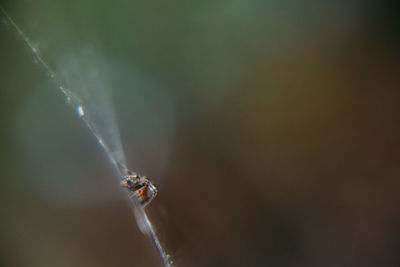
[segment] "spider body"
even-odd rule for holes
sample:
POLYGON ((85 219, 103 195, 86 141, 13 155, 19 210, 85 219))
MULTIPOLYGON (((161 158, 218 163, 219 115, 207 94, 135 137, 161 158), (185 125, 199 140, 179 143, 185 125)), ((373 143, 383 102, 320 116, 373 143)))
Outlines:
POLYGON ((133 175, 122 176, 121 186, 133 193, 131 197, 136 197, 140 204, 144 207, 152 201, 156 195, 157 195, 158 191, 154 184, 145 176, 141 176, 136 174, 131 174, 133 175))

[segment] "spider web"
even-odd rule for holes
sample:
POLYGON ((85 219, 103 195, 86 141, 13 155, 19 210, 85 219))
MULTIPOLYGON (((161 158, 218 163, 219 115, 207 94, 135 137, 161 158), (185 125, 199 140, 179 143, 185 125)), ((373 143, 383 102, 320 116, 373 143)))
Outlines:
MULTIPOLYGON (((98 142, 105 151, 107 156, 120 177, 129 173, 126 162, 119 131, 113 108, 106 93, 111 87, 107 80, 105 73, 107 73, 106 62, 96 53, 92 47, 88 46, 73 52, 63 59, 59 61, 61 64, 54 69, 43 59, 36 47, 27 36, 1 6, 0 12, 11 27, 15 29, 18 34, 29 48, 36 61, 43 69, 59 90, 65 95, 67 103, 74 109, 77 114, 85 123, 96 138, 98 142)), ((130 203, 135 215, 139 227, 143 233, 150 235, 162 259, 165 266, 172 266, 173 262, 161 244, 154 228, 146 212, 135 199, 131 199, 130 203)))

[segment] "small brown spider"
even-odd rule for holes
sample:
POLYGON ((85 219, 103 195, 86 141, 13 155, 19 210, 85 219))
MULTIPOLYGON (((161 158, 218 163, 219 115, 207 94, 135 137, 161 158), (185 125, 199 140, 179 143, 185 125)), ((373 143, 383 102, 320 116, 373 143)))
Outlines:
POLYGON ((158 192, 155 186, 146 176, 141 176, 136 174, 133 174, 125 176, 122 177, 121 186, 128 189, 131 193, 132 191, 143 208, 144 207, 152 201, 157 194, 158 192))

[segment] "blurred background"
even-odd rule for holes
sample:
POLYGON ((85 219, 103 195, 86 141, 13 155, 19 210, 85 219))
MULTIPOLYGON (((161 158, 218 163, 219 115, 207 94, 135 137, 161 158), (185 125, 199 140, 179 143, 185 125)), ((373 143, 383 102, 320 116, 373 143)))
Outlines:
MULTIPOLYGON (((0 2, 50 65, 56 70, 74 50, 87 45, 101 52, 107 60, 107 82, 111 83, 110 100, 113 104, 129 168, 150 177, 158 185, 159 195, 147 208, 162 242, 178 266, 400 266, 400 194, 399 59, 400 31, 399 6, 396 1, 264 1, 260 0, 166 1, 82 1, 18 0, 0 2)), ((13 27, 1 15, 0 34, 0 135, 1 197, 0 266, 162 266, 161 261, 150 239, 141 233, 116 179, 116 174, 99 144, 40 66, 13 27)))

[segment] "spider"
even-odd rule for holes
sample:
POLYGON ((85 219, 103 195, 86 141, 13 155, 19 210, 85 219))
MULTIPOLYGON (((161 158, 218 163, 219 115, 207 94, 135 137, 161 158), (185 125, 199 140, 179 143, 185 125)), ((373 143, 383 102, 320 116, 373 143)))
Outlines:
POLYGON ((152 201, 156 195, 157 195, 158 191, 154 184, 145 176, 141 176, 137 174, 132 173, 131 175, 122 176, 121 186, 128 189, 130 192, 135 193, 130 197, 134 196, 136 197, 140 204, 144 207, 152 201))

